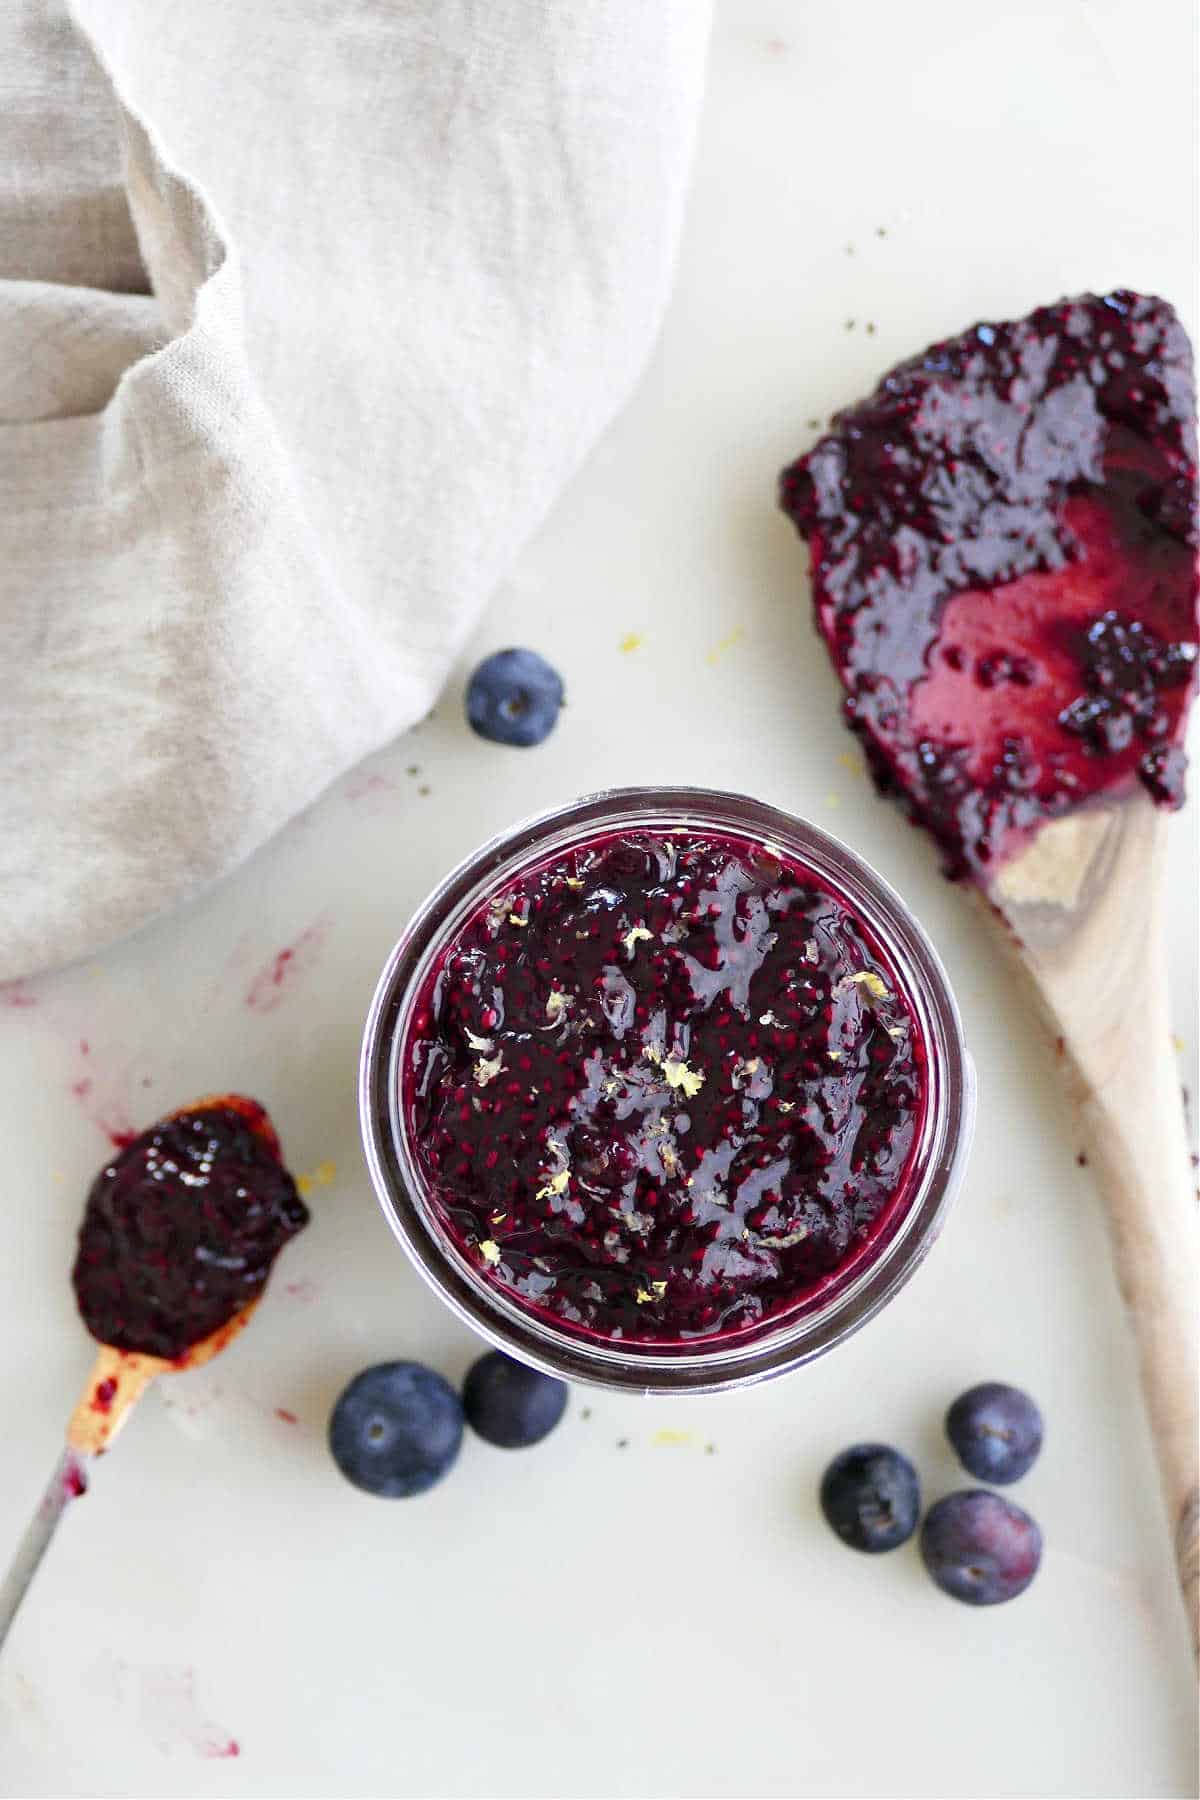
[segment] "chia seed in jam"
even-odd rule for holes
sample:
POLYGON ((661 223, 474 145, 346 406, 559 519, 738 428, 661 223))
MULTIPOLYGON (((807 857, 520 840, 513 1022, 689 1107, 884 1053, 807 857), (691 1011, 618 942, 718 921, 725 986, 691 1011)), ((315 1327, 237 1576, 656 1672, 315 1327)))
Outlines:
POLYGON ((461 1256, 514 1302, 578 1333, 655 1347, 741 1332, 795 1308, 861 1261, 899 1211, 926 1101, 925 1045, 894 973, 863 922, 821 879, 774 847, 729 833, 650 828, 594 840, 524 874, 469 915, 424 982, 401 1053, 401 1108, 434 1211, 461 1256))
POLYGON ((1162 300, 1121 291, 1059 302, 1012 323, 982 324, 892 369, 869 398, 837 415, 828 434, 782 475, 781 503, 811 548, 817 622, 846 691, 846 720, 861 738, 880 791, 897 796, 944 848, 949 874, 984 879, 1042 823, 1098 795, 1141 783, 1162 806, 1182 804, 1185 757, 1181 746, 1197 665, 1196 415, 1190 343, 1172 308, 1162 300))

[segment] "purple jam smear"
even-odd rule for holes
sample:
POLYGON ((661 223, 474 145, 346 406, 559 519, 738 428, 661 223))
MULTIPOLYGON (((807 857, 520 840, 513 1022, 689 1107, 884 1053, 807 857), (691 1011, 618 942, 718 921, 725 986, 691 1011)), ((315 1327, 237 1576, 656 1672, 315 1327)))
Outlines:
POLYGON ((221 1327, 260 1293, 280 1248, 308 1222, 308 1212, 280 1158, 278 1141, 263 1108, 236 1095, 165 1118, 131 1143, 97 1175, 87 1198, 72 1278, 80 1314, 93 1337, 120 1350, 174 1359, 221 1327))
POLYGON ((1190 342, 1170 305, 1123 290, 1061 302, 1012 323, 982 324, 892 369, 869 398, 836 416, 829 433, 782 475, 780 502, 810 546, 817 623, 846 691, 845 717, 862 741, 876 782, 938 839, 950 874, 985 880, 1042 822, 1139 780, 1159 805, 1182 804, 1185 760, 1181 747, 1197 666, 1196 418, 1190 342))
POLYGON ((469 1264, 525 1307, 584 1334, 656 1345, 743 1331, 808 1299, 882 1237, 903 1196, 925 1106, 925 1047, 896 977, 864 923, 817 877, 775 848, 728 834, 641 830, 595 841, 521 877, 466 921, 424 987, 402 1054, 402 1098, 408 1130, 437 1215, 469 1264))

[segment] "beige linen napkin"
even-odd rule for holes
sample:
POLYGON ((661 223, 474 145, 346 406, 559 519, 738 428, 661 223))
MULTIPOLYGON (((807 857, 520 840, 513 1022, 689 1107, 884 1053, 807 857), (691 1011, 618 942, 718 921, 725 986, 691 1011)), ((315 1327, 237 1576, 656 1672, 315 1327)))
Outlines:
POLYGON ((80 0, 7 0, 0 8, 0 926, 0 980, 80 955, 130 930, 230 869, 344 769, 424 714, 487 597, 642 371, 668 292, 701 82, 708 9, 700 0, 80 0))

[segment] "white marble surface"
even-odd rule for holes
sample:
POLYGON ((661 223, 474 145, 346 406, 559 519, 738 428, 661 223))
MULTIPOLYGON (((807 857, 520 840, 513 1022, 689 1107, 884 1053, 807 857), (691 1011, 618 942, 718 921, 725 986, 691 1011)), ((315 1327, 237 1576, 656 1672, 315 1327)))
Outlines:
MULTIPOLYGON (((90 1358, 65 1279, 83 1188, 117 1127, 217 1087, 244 1087, 270 1104, 296 1170, 335 1166, 253 1329, 222 1362, 152 1395, 65 1525, 0 1663, 0 1783, 7 1795, 938 1796, 1184 1795, 1195 1792, 1194 1677, 1176 1607, 1146 1430, 1095 1199, 1045 1043, 1018 1007, 989 938, 919 838, 870 794, 837 721, 835 688, 809 628, 801 551, 771 500, 776 469, 813 436, 806 422, 857 396, 889 361, 980 316, 1008 316, 1067 291, 1125 283, 1163 292, 1194 322, 1191 7, 1185 0, 1016 0, 1001 10, 936 0, 838 7, 824 0, 722 0, 678 294, 650 377, 500 595, 470 656, 514 640, 540 647, 566 675, 571 705, 545 749, 503 753, 470 738, 461 722, 461 679, 418 734, 356 773, 218 893, 92 963, 30 984, 0 1016, 5 1206, 0 1284, 3 1545, 24 1527, 90 1358), (369 1194, 355 1131, 354 1066, 361 1019, 380 963, 412 906, 454 858, 511 818, 605 782, 685 778, 753 789, 843 835, 900 887, 938 941, 957 985, 981 1081, 981 1125, 964 1197, 931 1261, 887 1313, 826 1362, 758 1392, 670 1405, 579 1395, 561 1431, 528 1456, 469 1443, 451 1480, 413 1503, 372 1502, 341 1483, 323 1448, 328 1406, 345 1379, 370 1360, 415 1354, 459 1376, 476 1347, 409 1272, 369 1194), (989 1375, 1025 1382, 1045 1404, 1048 1446, 1017 1495, 1044 1523, 1048 1550, 1041 1578, 1014 1606, 973 1614, 931 1589, 912 1546, 879 1563, 846 1553, 817 1520, 814 1483, 829 1453, 861 1435, 889 1437, 915 1453, 932 1497, 957 1484, 938 1421, 956 1391, 989 1375), (257 973, 302 939, 273 1010, 246 1007, 257 973)), ((1195 1061, 1195 804, 1173 827, 1180 1064, 1195 1061)))

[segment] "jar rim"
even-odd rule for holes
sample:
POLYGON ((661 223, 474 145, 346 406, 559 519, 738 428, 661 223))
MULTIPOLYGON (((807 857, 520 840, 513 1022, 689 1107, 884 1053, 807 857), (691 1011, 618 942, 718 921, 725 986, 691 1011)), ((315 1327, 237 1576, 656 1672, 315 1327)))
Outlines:
POLYGON ((603 790, 533 815, 493 837, 457 864, 418 908, 384 964, 364 1030, 359 1076, 360 1123, 369 1171, 387 1222, 420 1274, 452 1311, 495 1347, 560 1378, 621 1390, 649 1393, 709 1392, 759 1381, 802 1365, 848 1337, 889 1301, 925 1258, 962 1177, 974 1123, 975 1079, 955 999, 940 958, 922 927, 890 884, 844 843, 798 817, 749 796, 704 788, 640 786, 603 790), (714 830, 778 845, 842 896, 878 939, 916 1015, 927 1056, 926 1094, 920 1139, 906 1177, 912 1191, 867 1253, 842 1281, 837 1270, 817 1293, 754 1328, 685 1347, 626 1343, 578 1333, 524 1307, 476 1272, 436 1223, 402 1115, 399 1061, 411 1015, 432 964, 495 885, 605 832, 641 829, 714 830))

